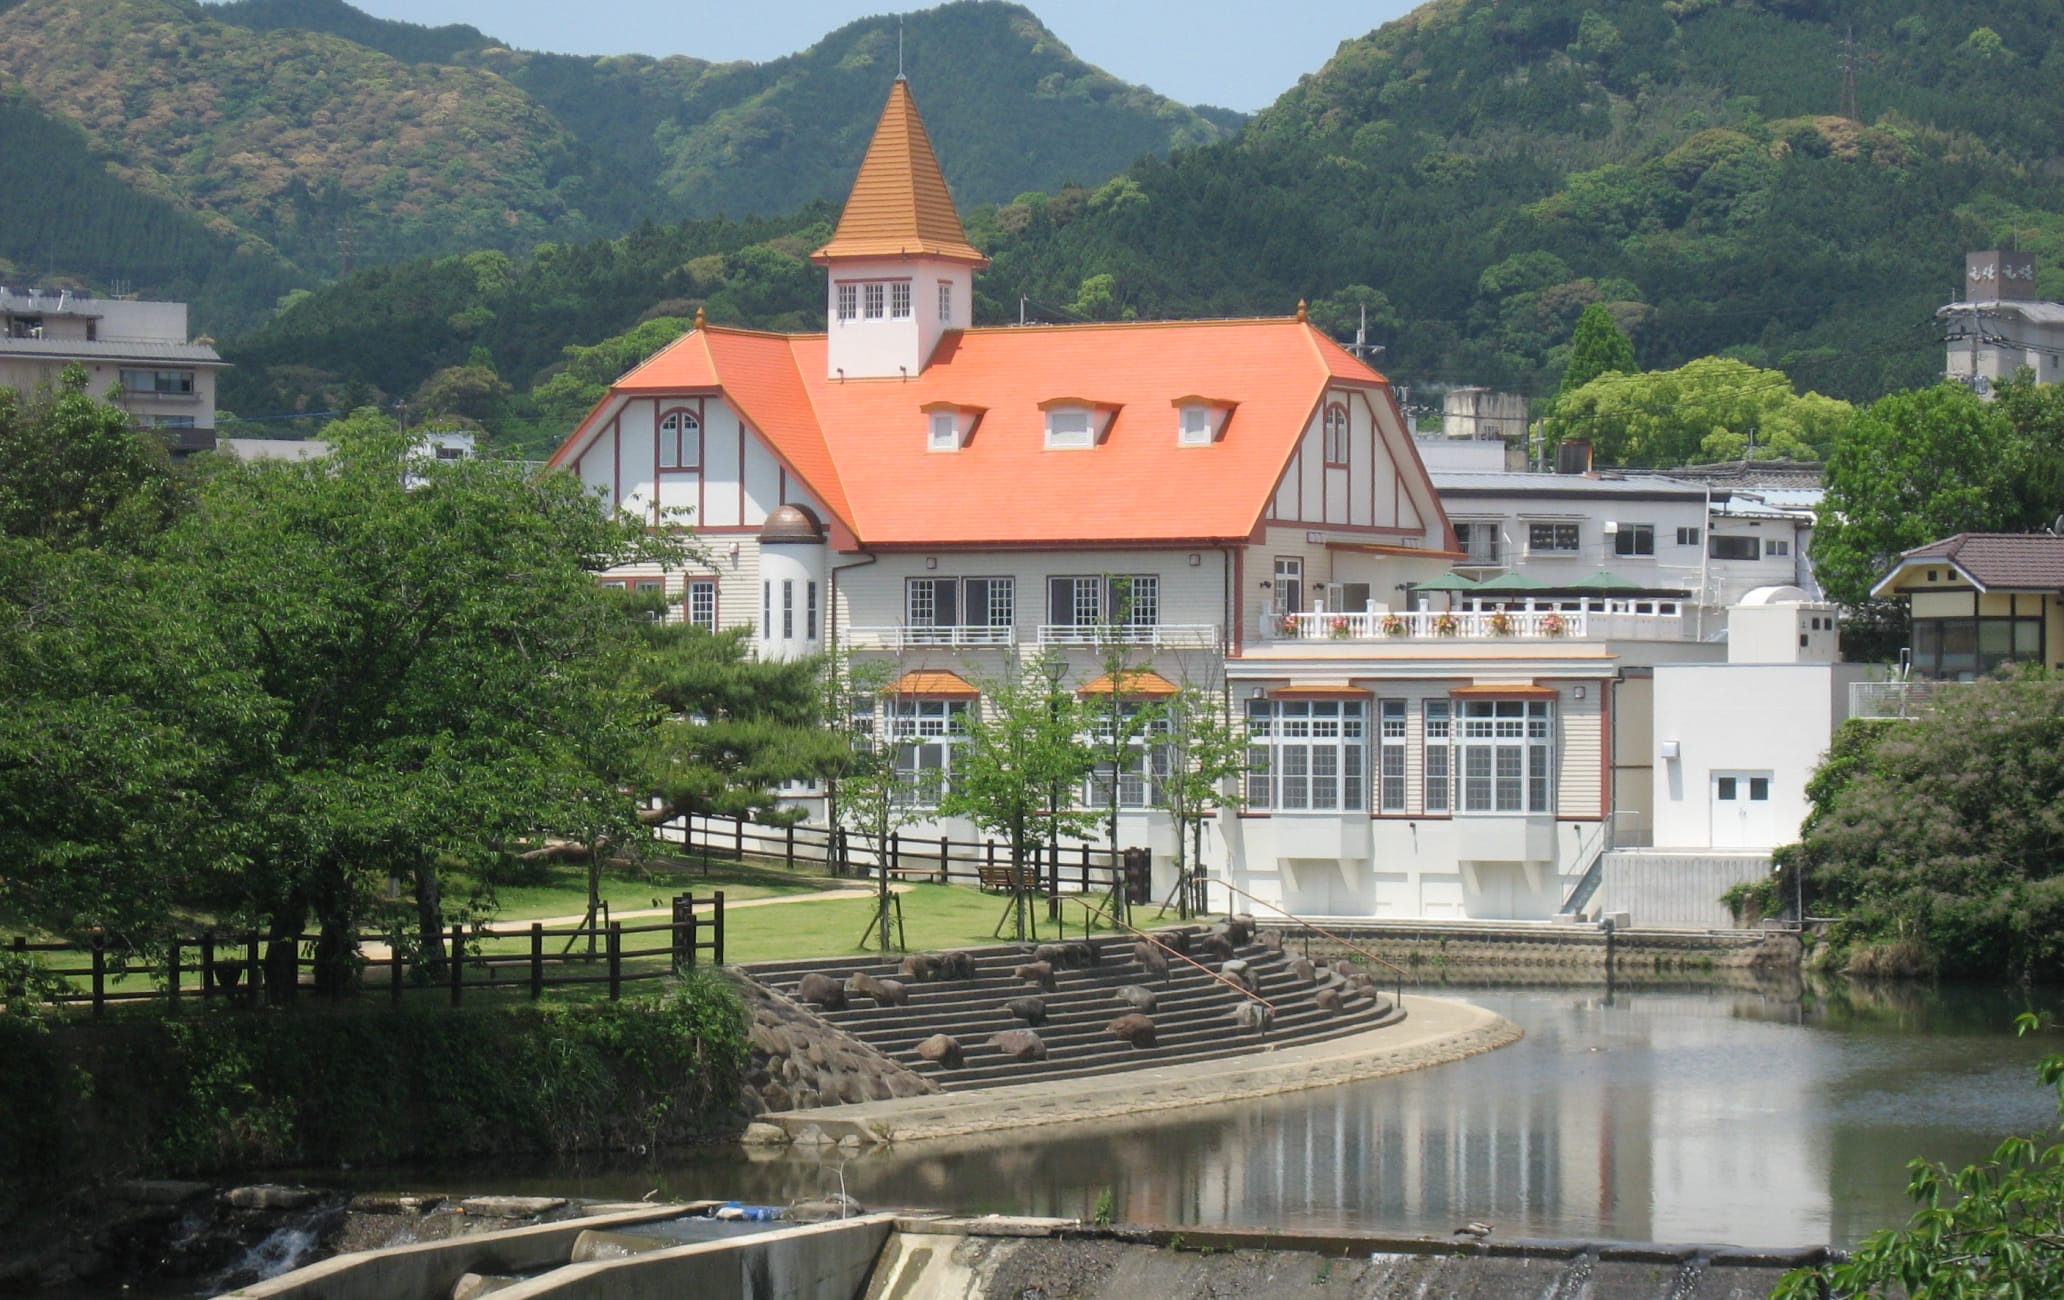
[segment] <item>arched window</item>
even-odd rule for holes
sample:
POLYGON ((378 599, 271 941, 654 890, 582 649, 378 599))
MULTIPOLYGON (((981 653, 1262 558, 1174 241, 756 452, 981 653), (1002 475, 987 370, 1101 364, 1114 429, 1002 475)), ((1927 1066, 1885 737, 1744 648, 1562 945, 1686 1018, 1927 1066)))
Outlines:
POLYGON ((1349 416, 1345 406, 1337 403, 1328 405, 1324 413, 1323 429, 1324 437, 1324 457, 1326 465, 1344 467, 1348 464, 1349 448, 1349 416))
POLYGON ((659 424, 658 467, 664 470, 699 470, 701 459, 701 429, 697 415, 683 408, 665 412, 659 424))

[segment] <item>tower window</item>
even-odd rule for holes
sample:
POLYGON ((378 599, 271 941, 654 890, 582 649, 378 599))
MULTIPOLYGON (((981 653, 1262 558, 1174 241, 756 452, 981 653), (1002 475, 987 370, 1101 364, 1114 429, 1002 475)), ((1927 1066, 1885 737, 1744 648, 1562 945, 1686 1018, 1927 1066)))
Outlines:
POLYGON ((893 319, 909 319, 912 315, 912 299, 911 286, 907 280, 889 283, 890 314, 893 319))
POLYGON ((952 321, 952 285, 950 281, 939 281, 937 286, 938 292, 938 318, 940 323, 949 325, 952 321))
POLYGON ((885 307, 885 286, 880 283, 870 283, 862 286, 864 306, 864 318, 871 320, 883 319, 885 307))
POLYGON ((859 288, 856 284, 842 283, 837 286, 837 318, 842 321, 849 321, 857 318, 858 313, 859 288))

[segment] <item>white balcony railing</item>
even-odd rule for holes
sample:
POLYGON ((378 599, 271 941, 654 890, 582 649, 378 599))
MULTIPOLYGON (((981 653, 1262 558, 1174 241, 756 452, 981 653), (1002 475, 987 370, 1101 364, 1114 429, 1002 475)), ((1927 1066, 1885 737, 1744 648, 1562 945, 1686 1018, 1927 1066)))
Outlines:
POLYGON ((846 633, 846 644, 853 649, 900 651, 912 647, 937 648, 1009 647, 1016 643, 1016 628, 1010 625, 945 625, 931 626, 849 627, 846 633))
POLYGON ((1681 640, 1695 635, 1681 608, 1667 613, 1526 610, 1496 611, 1380 611, 1341 613, 1322 611, 1284 615, 1263 611, 1258 622, 1262 637, 1274 640, 1408 641, 1412 640, 1583 639, 1681 640))
POLYGON ((1040 625, 1039 644, 1043 646, 1091 646, 1113 644, 1135 645, 1162 648, 1208 649, 1216 647, 1219 641, 1218 627, 1214 624, 1096 624, 1040 625))
POLYGON ((1852 682, 1849 687, 1849 710, 1852 717, 1871 719, 1910 719, 1918 716, 1945 693, 1968 683, 1928 679, 1906 681, 1878 681, 1852 682))

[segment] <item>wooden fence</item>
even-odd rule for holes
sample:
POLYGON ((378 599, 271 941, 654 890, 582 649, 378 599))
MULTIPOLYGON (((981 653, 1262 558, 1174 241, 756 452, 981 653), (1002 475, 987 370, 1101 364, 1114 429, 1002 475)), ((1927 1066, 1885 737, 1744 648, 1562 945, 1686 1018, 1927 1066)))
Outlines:
MULTIPOLYGON (((255 932, 174 937, 159 964, 130 954, 98 932, 86 943, 33 943, 17 935, 7 950, 71 990, 45 993, 45 1004, 88 1007, 98 1017, 111 1005, 158 1001, 176 1014, 188 1002, 245 1008, 261 1000, 280 1005, 317 992, 332 1001, 374 995, 384 985, 391 1006, 441 992, 452 1007, 463 1006, 468 993, 541 998, 546 988, 604 985, 611 1001, 622 998, 625 984, 664 979, 694 967, 703 954, 714 965, 724 964, 724 893, 676 896, 669 918, 630 924, 614 920, 589 926, 547 928, 542 922, 508 926, 451 926, 442 963, 415 962, 396 935, 384 942, 362 940, 335 979, 320 979, 316 935, 292 935, 296 978, 270 984, 264 957, 267 940, 255 932), (71 964, 43 965, 46 953, 71 964)), ((3 990, 8 1001, 26 996, 27 988, 19 983, 3 990)))
MULTIPOLYGON (((843 830, 800 825, 770 826, 730 817, 690 814, 665 828, 678 831, 684 856, 710 855, 739 860, 751 856, 780 861, 791 870, 798 864, 820 863, 835 875, 866 874, 883 867, 891 878, 972 885, 985 889, 1008 889, 1011 884, 1010 845, 993 840, 971 841, 889 834, 886 846, 843 830)), ((1081 843, 1027 846, 1026 883, 1036 891, 1049 894, 1107 892, 1124 873, 1122 849, 1081 843)))

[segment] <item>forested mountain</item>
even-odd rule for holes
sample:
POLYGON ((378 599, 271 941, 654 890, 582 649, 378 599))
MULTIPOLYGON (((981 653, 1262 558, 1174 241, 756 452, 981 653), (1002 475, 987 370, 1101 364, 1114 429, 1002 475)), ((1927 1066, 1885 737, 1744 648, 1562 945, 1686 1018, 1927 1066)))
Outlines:
MULTIPOLYGON (((0 87, 83 129, 86 145, 122 183, 239 234, 247 251, 293 265, 307 284, 367 265, 487 248, 527 254, 535 244, 611 237, 646 221, 787 211, 844 191, 897 59, 895 20, 876 17, 849 25, 801 53, 761 65, 643 57, 587 58, 514 51, 468 26, 429 28, 372 18, 337 0, 247 0, 214 9, 191 0, 25 0, 0 6, 0 87)), ((969 1, 909 16, 909 67, 938 113, 949 176, 966 201, 997 201, 1076 179, 1100 180, 1148 153, 1219 138, 1239 121, 1205 116, 1082 64, 1022 7, 969 1)), ((43 168, 42 150, 10 143, 0 154, 0 187, 43 168)), ((243 302, 240 313, 199 313, 205 328, 251 324, 272 305, 270 297, 243 302)), ((170 295, 171 284, 139 274, 127 277, 148 292, 170 295)), ((96 260, 119 264, 130 250, 115 239, 96 260)))
MULTIPOLYGON (((1364 307, 1386 371, 1407 384, 1481 382, 1542 394, 1553 387, 1574 322, 1588 304, 1603 303, 1634 336, 1639 363, 1659 370, 1714 353, 1788 371, 1800 386, 1855 400, 1932 380, 1942 365, 1937 307, 1957 292, 1963 252, 2007 241, 2038 251, 2043 294, 2064 299, 2063 2, 1999 8, 1944 0, 1439 0, 1343 48, 1235 139, 1144 160, 1116 178, 979 208, 961 197, 971 236, 995 261, 976 283, 981 320, 1015 320, 1022 294, 1038 319, 1287 313, 1303 297, 1325 327, 1348 335, 1364 307), (1853 66, 1854 108, 1845 103, 1843 61, 1853 66)), ((557 414, 525 393, 554 376, 562 347, 596 344, 648 317, 686 318, 706 302, 714 320, 779 328, 822 327, 823 281, 803 260, 831 211, 754 226, 682 226, 518 262, 478 290, 447 263, 345 284, 300 304, 238 350, 227 401, 241 411, 319 406, 353 390, 409 396, 441 369, 484 363, 512 391, 496 412, 523 441, 542 446, 557 414), (362 354, 351 340, 359 316, 410 334, 411 347, 362 354), (283 383, 274 367, 292 358, 307 368, 283 383)), ((823 129, 858 134, 872 126, 883 78, 869 101, 823 129)), ((917 81, 928 126, 943 143, 956 124, 917 81)))

